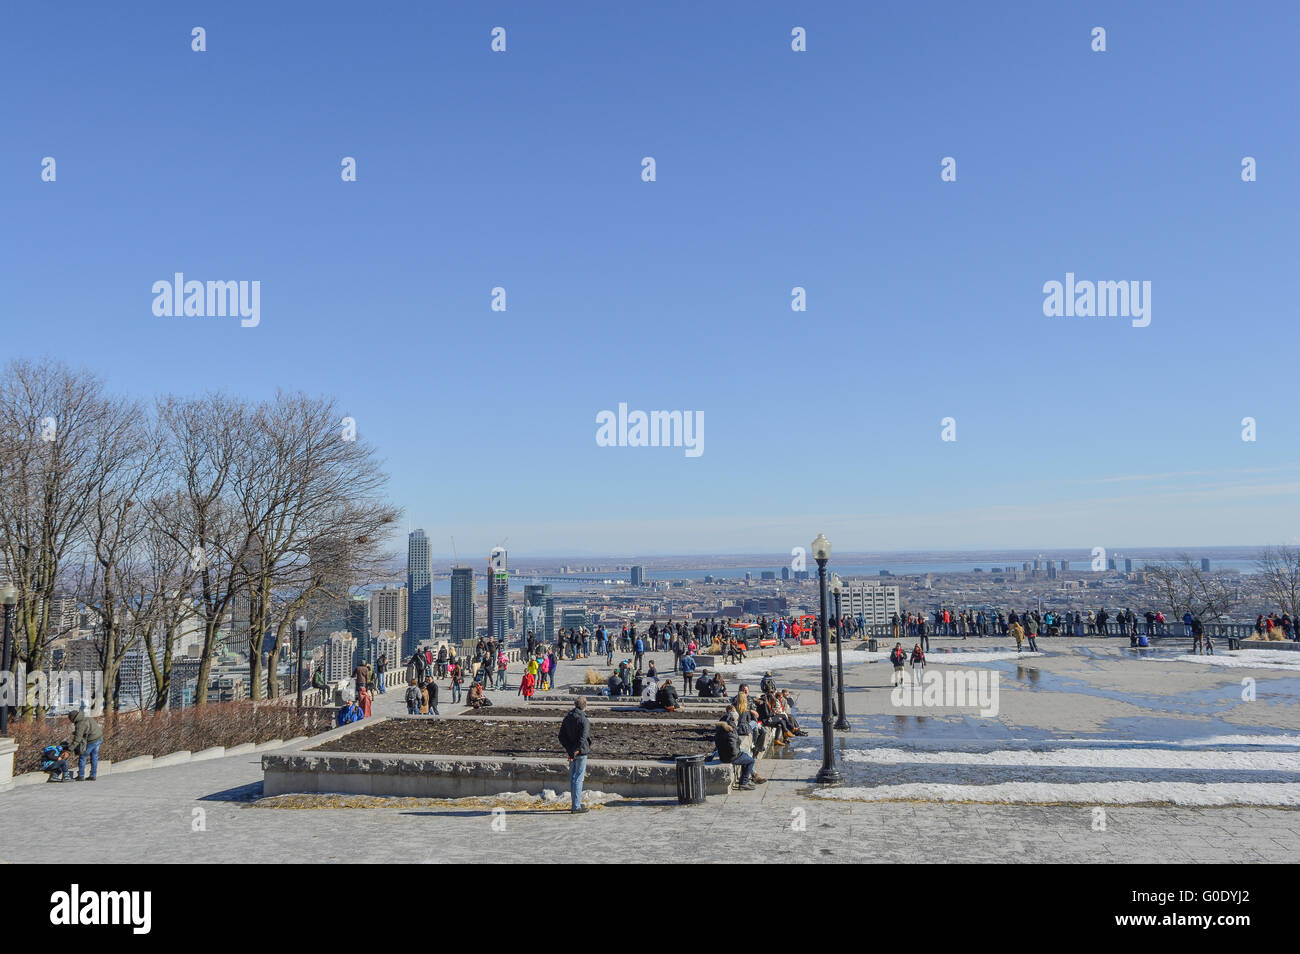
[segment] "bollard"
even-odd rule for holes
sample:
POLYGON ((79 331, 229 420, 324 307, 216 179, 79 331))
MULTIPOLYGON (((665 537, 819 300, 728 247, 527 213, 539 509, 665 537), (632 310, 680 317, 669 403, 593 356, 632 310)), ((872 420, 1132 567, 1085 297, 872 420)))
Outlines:
POLYGON ((705 802, 703 767, 705 759, 704 755, 676 756, 677 788, 679 805, 701 804, 705 802))

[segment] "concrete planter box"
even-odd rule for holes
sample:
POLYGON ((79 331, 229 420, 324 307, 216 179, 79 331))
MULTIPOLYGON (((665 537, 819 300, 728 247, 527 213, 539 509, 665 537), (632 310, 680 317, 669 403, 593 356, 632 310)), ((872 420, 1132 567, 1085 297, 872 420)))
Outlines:
MULTIPOLYGON (((472 756, 417 756, 374 753, 324 753, 302 751, 263 756, 264 796, 292 793, 332 793, 439 798, 457 798, 523 791, 538 794, 545 788, 564 793, 569 787, 569 762, 559 758, 499 758, 472 756)), ((676 797, 676 765, 672 763, 601 760, 588 762, 585 789, 635 797, 676 797)), ((733 778, 731 766, 715 762, 704 766, 706 795, 726 794, 733 778)))
MULTIPOLYGON (((536 794, 548 788, 561 793, 569 789, 569 762, 559 757, 525 757, 507 758, 480 756, 401 755, 390 753, 341 753, 298 749, 262 756, 264 796, 294 793, 328 793, 437 798, 458 798, 524 791, 536 794)), ((635 797, 677 798, 676 763, 645 761, 589 760, 584 789, 635 797)), ((733 766, 711 760, 704 765, 705 795, 723 795, 730 791, 735 777, 733 766)), ((373 718, 327 731, 310 740, 314 746, 378 722, 373 718)), ((748 736, 741 739, 742 750, 751 751, 748 736)), ((760 758, 772 748, 770 742, 760 758)))
POLYGON ((254 752, 256 748, 255 744, 250 742, 228 747, 225 750, 225 756, 242 755, 254 752))
POLYGON ((221 746, 213 747, 193 753, 190 760, 193 761, 200 761, 224 757, 226 753, 225 748, 221 746))
POLYGON ((1241 649, 1276 650, 1294 652, 1300 651, 1300 642, 1289 640, 1242 640, 1238 643, 1241 649))

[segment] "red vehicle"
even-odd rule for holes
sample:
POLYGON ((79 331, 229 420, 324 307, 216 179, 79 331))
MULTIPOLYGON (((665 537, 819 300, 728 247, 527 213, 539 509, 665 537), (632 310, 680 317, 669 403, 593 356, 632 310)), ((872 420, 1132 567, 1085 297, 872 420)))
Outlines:
POLYGON ((803 645, 812 645, 816 643, 815 635, 817 631, 817 617, 805 614, 795 618, 792 622, 791 634, 803 645))
POLYGON ((761 627, 755 623, 733 623, 728 628, 728 639, 739 640, 747 649, 752 649, 760 645, 761 627))

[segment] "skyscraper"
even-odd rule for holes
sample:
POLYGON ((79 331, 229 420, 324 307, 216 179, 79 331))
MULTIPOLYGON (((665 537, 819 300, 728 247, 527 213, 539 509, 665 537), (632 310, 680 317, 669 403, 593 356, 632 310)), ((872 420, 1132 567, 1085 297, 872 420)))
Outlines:
POLYGON ((489 638, 504 642, 508 632, 507 608, 508 604, 508 577, 506 552, 501 546, 493 549, 489 557, 489 571, 487 587, 487 622, 489 638))
POLYGON ((347 632, 356 640, 358 660, 374 660, 370 631, 367 620, 369 605, 369 601, 364 595, 351 598, 347 606, 346 625, 347 632))
POLYGON ((453 643, 461 643, 475 639, 475 583, 473 569, 469 567, 454 567, 452 571, 451 586, 451 639, 453 643))
POLYGON ((550 584, 527 584, 524 588, 524 614, 523 631, 525 636, 530 632, 534 635, 535 639, 542 642, 552 642, 555 634, 554 603, 550 584))
POLYGON ((430 553, 428 539, 423 529, 417 529, 408 535, 408 621, 402 651, 404 657, 409 657, 423 640, 432 640, 432 587, 430 553))
POLYGON ((306 645, 310 646, 318 644, 330 634, 348 629, 352 579, 350 553, 345 541, 335 538, 320 538, 309 543, 308 553, 312 574, 319 582, 317 591, 309 601, 305 615, 309 623, 306 645))
POLYGON ((641 565, 634 565, 630 567, 630 581, 631 585, 639 586, 644 584, 644 567, 641 565))
POLYGON ((408 591, 406 587, 388 585, 371 592, 370 601, 371 635, 375 639, 380 632, 387 631, 401 639, 408 629, 408 591))

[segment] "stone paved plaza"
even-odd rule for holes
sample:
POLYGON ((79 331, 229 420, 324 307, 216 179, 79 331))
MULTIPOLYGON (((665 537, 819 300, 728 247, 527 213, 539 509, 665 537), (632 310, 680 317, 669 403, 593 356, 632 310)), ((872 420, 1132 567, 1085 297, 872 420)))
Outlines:
MULTIPOLYGON (((492 861, 731 861, 740 856, 798 861, 1285 862, 1300 852, 1300 812, 1282 807, 1106 804, 1101 815, 1094 804, 979 803, 981 785, 1048 779, 1069 797, 1070 786, 1124 778, 1140 800, 1146 784, 1237 785, 1245 792, 1300 789, 1292 766, 1300 724, 1296 669, 1232 668, 1181 661, 1172 649, 1138 658, 1113 641, 1042 641, 1043 656, 972 661, 970 666, 1000 673, 1000 713, 994 717, 901 714, 889 701, 890 668, 862 654, 851 654, 845 683, 853 731, 837 740, 842 753, 867 754, 868 761, 843 761, 849 791, 881 785, 954 785, 961 800, 836 801, 809 797, 821 758, 815 668, 786 660, 757 660, 746 672, 772 667, 780 683, 796 687, 803 725, 813 733, 787 755, 760 763, 769 783, 683 809, 670 800, 616 801, 579 817, 538 804, 493 813, 489 803, 378 803, 380 807, 267 807, 255 804, 261 793, 260 755, 245 755, 101 778, 93 784, 24 786, 0 795, 0 860, 7 862, 492 861), (1106 754, 1100 762, 1037 764, 1047 751, 1056 761, 1066 740, 1106 754), (1254 679, 1254 700, 1242 700, 1243 679, 1254 679)), ((991 645, 934 640, 932 660, 949 647, 989 652, 991 645)), ((380 714, 397 712, 401 695, 390 690, 376 705, 380 714)), ((562 665, 561 679, 577 677, 585 662, 562 665)), ((497 692, 501 705, 518 697, 497 692)))

